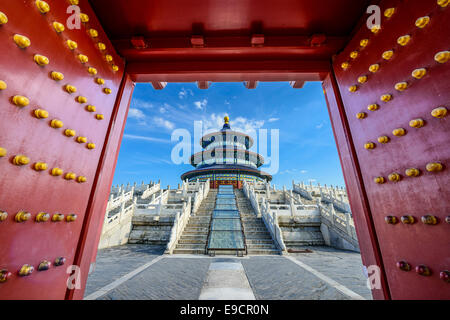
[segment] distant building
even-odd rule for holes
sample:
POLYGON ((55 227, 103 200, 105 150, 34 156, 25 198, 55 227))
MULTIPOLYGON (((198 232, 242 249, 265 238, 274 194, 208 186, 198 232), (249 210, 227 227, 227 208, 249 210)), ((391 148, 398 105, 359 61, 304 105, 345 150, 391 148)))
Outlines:
POLYGON ((232 185, 236 188, 242 188, 244 181, 251 182, 267 182, 272 180, 272 176, 258 169, 258 168, 264 164, 264 159, 260 154, 249 151, 253 144, 253 140, 250 136, 243 133, 232 130, 229 124, 229 118, 225 116, 223 128, 219 131, 208 134, 202 137, 200 141, 203 151, 196 153, 191 156, 191 163, 196 169, 185 173, 180 177, 183 181, 187 179, 189 182, 197 180, 203 182, 209 179, 211 188, 216 188, 220 185, 232 185))

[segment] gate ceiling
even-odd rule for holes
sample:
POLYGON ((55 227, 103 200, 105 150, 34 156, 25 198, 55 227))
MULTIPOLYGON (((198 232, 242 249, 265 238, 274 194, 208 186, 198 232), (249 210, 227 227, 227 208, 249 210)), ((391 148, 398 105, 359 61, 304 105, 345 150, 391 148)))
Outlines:
MULTIPOLYGON (((324 78, 328 70, 331 56, 343 48, 356 24, 367 8, 367 1, 335 0, 314 1, 282 0, 229 0, 221 1, 207 0, 203 1, 187 0, 161 1, 130 0, 111 5, 111 1, 105 0, 90 1, 107 34, 120 54, 127 60, 128 65, 127 70, 135 81, 149 82, 224 81, 291 81, 320 80, 324 78), (233 69, 242 71, 231 74, 225 71, 233 69), (284 69, 282 77, 278 74, 284 69)), ((155 82, 155 88, 164 87, 155 82)))

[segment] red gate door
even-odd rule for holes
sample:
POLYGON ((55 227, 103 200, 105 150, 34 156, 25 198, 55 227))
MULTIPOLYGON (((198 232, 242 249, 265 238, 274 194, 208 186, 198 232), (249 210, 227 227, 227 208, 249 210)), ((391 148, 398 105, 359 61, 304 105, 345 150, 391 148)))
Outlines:
POLYGON ((0 131, 0 221, 0 299, 50 299, 81 298, 91 257, 96 248, 95 240, 98 227, 103 221, 104 209, 111 182, 114 164, 127 107, 116 102, 117 94, 131 95, 130 82, 122 79, 124 64, 113 49, 87 1, 79 1, 79 7, 67 8, 78 1, 2 1, 0 5, 0 102, 1 108, 0 131), (76 23, 77 19, 73 14, 81 18, 80 29, 70 29, 67 22, 76 23), (67 287, 68 282, 79 288, 75 294, 67 287), (112 158, 112 165, 104 163, 112 158), (79 270, 71 265, 83 266, 79 270), (81 14, 77 13, 76 8, 81 8, 81 14))
MULTIPOLYGON (((450 299, 449 271, 450 267, 450 119, 450 69, 449 54, 450 34, 447 27, 450 16, 450 6, 447 1, 391 1, 381 1, 381 29, 368 30, 365 20, 348 45, 334 60, 335 89, 340 95, 333 97, 333 79, 324 84, 330 108, 339 103, 345 129, 336 135, 349 191, 352 209, 357 227, 362 221, 367 224, 357 229, 362 248, 363 260, 378 263, 387 280, 387 294, 383 298, 404 299, 450 299), (368 238, 381 255, 375 258, 366 245, 368 238), (354 175, 359 169, 362 189, 358 190, 354 175), (354 168, 349 165, 351 159, 357 164, 354 168), (338 143, 346 140, 348 145, 338 143)), ((374 289, 374 296, 381 297, 380 290, 374 289)), ((334 123, 335 128, 341 124, 334 123)))

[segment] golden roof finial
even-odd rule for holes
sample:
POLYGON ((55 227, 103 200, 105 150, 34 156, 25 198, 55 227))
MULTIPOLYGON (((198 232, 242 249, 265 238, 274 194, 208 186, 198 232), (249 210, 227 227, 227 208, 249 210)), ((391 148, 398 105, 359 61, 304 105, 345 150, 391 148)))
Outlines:
POLYGON ((224 119, 225 124, 228 124, 229 122, 229 117, 227 116, 225 116, 224 119))

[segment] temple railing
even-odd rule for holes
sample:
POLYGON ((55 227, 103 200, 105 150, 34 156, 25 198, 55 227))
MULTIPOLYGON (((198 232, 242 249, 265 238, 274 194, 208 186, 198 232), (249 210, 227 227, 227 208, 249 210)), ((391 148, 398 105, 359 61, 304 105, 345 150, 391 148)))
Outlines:
POLYGON ((112 210, 131 200, 133 200, 134 189, 133 187, 130 191, 126 192, 125 193, 123 189, 119 194, 118 193, 115 197, 114 194, 111 194, 110 198, 108 201, 106 210, 107 212, 112 210))
POLYGON ((337 214, 334 209, 332 202, 326 206, 322 204, 318 204, 319 210, 321 217, 321 221, 326 224, 330 227, 336 230, 337 229, 339 230, 341 235, 344 235, 346 240, 356 245, 357 247, 358 243, 357 236, 353 220, 349 213, 345 213, 337 214))
POLYGON ((250 201, 253 208, 258 217, 262 217, 262 219, 272 238, 282 253, 287 251, 286 247, 283 240, 281 230, 278 224, 277 213, 271 213, 267 199, 263 198, 260 206, 258 202, 257 197, 251 185, 244 181, 243 186, 243 191, 246 196, 250 201))
POLYGON ((142 199, 146 199, 156 192, 160 190, 160 183, 159 183, 157 184, 156 184, 151 187, 147 186, 147 190, 146 188, 142 193, 141 197, 142 199))
POLYGON ((340 199, 335 197, 331 194, 322 193, 321 196, 322 201, 328 203, 332 203, 335 207, 344 212, 351 212, 349 203, 348 202, 344 202, 342 196, 340 199))
POLYGON ((286 246, 285 246, 281 229, 278 223, 278 218, 277 212, 271 212, 270 205, 266 199, 264 199, 261 204, 260 209, 262 218, 273 239, 274 239, 279 248, 282 252, 286 252, 287 250, 286 246))
POLYGON ((181 212, 177 212, 176 214, 169 241, 166 247, 165 253, 172 254, 181 235, 182 234, 191 214, 191 198, 189 197, 187 202, 183 203, 181 212))
POLYGON ((313 197, 320 198, 320 200, 326 203, 331 203, 338 209, 344 212, 351 212, 346 191, 344 188, 336 187, 330 186, 332 187, 322 186, 319 183, 317 186, 309 185, 305 185, 303 182, 296 184, 293 182, 293 191, 308 199, 313 200, 313 197))
POLYGON ((303 197, 309 200, 313 200, 312 191, 313 190, 309 190, 303 186, 303 182, 302 184, 294 184, 293 182, 293 191, 300 194, 303 197))
POLYGON ((205 182, 201 183, 200 187, 199 185, 199 190, 195 194, 193 202, 192 214, 196 214, 196 213, 202 202, 208 195, 210 188, 210 181, 209 179, 205 182))
POLYGON ((135 206, 135 202, 134 201, 128 206, 126 206, 127 201, 125 201, 121 203, 121 207, 120 211, 116 214, 108 218, 108 214, 105 214, 105 218, 103 226, 102 233, 107 232, 119 224, 120 224, 125 220, 133 215, 134 210, 135 206))

